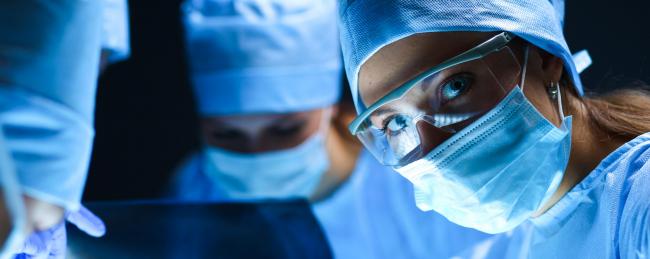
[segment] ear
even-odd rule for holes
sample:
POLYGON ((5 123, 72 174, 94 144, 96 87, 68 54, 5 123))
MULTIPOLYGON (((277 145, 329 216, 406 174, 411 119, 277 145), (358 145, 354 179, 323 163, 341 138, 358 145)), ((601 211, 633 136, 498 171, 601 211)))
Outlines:
POLYGON ((549 53, 544 50, 535 46, 533 52, 538 54, 541 61, 541 66, 542 72, 544 79, 548 80, 548 82, 559 82, 561 79, 563 73, 564 67, 562 59, 553 55, 549 53))

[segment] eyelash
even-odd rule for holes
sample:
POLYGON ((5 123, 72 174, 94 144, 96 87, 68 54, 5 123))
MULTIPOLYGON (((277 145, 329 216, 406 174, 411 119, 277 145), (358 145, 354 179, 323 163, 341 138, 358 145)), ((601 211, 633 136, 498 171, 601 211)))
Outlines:
POLYGON ((391 120, 397 116, 396 114, 391 114, 393 115, 388 116, 382 120, 381 125, 382 125, 381 132, 384 134, 386 134, 386 130, 391 120))
MULTIPOLYGON (((470 73, 466 72, 460 72, 452 75, 448 77, 441 83, 437 85, 436 90, 436 94, 441 101, 442 99, 443 93, 441 92, 445 89, 442 87, 449 83, 453 80, 459 78, 465 78, 469 79, 470 83, 473 81, 473 77, 470 73)), ((397 114, 393 114, 393 115, 388 116, 381 121, 381 128, 380 130, 382 134, 386 134, 386 130, 388 125, 391 121, 393 119, 397 116, 399 116, 397 114)), ((443 100, 440 105, 443 105, 452 100, 443 100)), ((430 79, 424 79, 424 81, 428 80, 430 79)))
MULTIPOLYGON (((443 87, 452 81, 458 78, 465 78, 469 79, 470 85, 473 81, 474 77, 470 73, 466 72, 460 72, 452 75, 446 78, 442 83, 438 84, 438 86, 436 90, 437 94, 439 100, 441 100, 440 105, 441 106, 453 100, 454 99, 448 100, 444 100, 443 95, 443 87)), ((471 85, 468 90, 467 91, 471 90, 471 85)))

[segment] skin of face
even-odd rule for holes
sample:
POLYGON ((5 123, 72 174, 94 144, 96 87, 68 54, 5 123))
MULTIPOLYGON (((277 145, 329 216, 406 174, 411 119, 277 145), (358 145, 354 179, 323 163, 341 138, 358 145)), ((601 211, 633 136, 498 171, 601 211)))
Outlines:
POLYGON ((279 114, 243 115, 221 116, 212 116, 201 119, 200 126, 203 139, 209 145, 236 152, 243 153, 257 153, 275 151, 292 148, 299 145, 317 132, 322 127, 326 127, 321 125, 323 110, 318 109, 309 111, 279 114))
MULTIPOLYGON (((519 47, 515 44, 511 48, 520 64, 524 64, 524 46, 529 45, 529 51, 524 94, 542 115, 559 128, 561 121, 557 101, 551 98, 547 90, 551 82, 561 82, 561 92, 565 115, 573 115, 572 148, 568 165, 562 183, 554 195, 535 215, 539 215, 547 210, 597 166, 602 159, 623 143, 602 137, 602 133, 590 126, 590 122, 582 99, 572 90, 573 86, 561 80, 564 72, 563 62, 558 58, 532 45, 522 41, 519 47)), ((439 32, 416 34, 405 38, 383 47, 365 62, 360 69, 358 85, 361 99, 367 107, 391 91, 430 68, 467 50, 472 48, 496 35, 498 33, 472 32, 439 32)), ((437 146, 430 143, 440 143, 452 135, 441 131, 422 122, 417 125, 420 132, 424 150, 430 150, 437 146)))

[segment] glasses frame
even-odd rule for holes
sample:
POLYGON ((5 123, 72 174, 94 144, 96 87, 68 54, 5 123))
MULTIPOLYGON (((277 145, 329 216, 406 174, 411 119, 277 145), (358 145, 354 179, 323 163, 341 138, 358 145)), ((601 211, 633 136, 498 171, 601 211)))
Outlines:
POLYGON ((503 32, 476 46, 471 49, 460 54, 437 65, 420 74, 397 88, 391 91, 374 103, 354 119, 351 123, 348 128, 351 134, 356 136, 361 126, 370 115, 382 106, 386 104, 404 97, 407 92, 432 75, 456 65, 480 59, 492 53, 502 50, 514 37, 514 35, 508 32, 503 32))

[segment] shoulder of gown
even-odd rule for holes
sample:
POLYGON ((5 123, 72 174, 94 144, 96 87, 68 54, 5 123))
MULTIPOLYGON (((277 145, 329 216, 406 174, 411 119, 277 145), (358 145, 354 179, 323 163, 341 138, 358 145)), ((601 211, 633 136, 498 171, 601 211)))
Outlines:
POLYGON ((203 198, 201 194, 202 192, 201 183, 206 183, 205 178, 202 172, 202 163, 203 157, 200 152, 194 152, 184 159, 182 163, 178 166, 170 179, 165 196, 167 198, 183 200, 199 200, 203 198))
POLYGON ((650 245, 650 134, 645 134, 646 138, 634 148, 630 156, 626 156, 619 167, 620 169, 629 171, 626 181, 627 196, 621 198, 624 202, 621 215, 619 235, 619 244, 621 253, 620 258, 650 258, 650 253, 649 249, 650 245))

